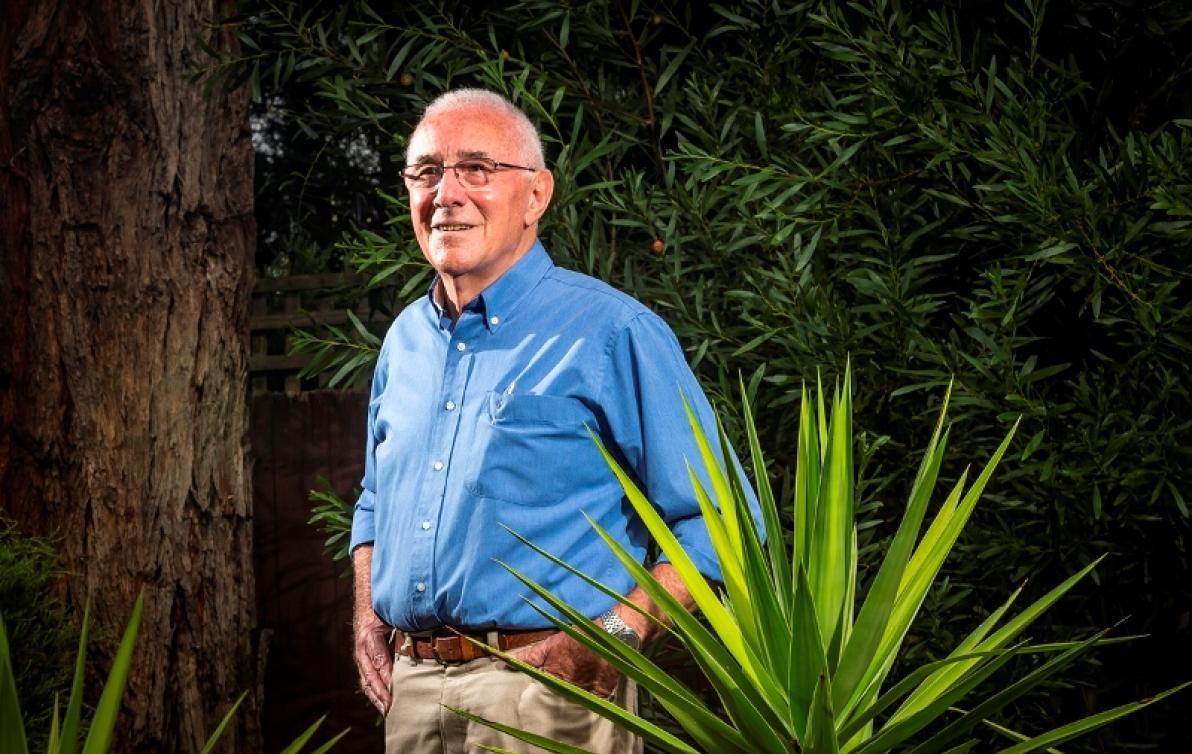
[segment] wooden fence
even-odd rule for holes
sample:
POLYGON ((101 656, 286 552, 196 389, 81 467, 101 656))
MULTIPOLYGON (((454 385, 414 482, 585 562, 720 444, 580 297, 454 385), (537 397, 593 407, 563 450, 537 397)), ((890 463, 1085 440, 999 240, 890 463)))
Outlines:
MULTIPOLYGON (((343 306, 360 279, 335 273, 260 280, 254 292, 250 367, 254 513, 254 558, 259 623, 267 646, 264 677, 263 731, 266 751, 279 751, 313 721, 327 714, 319 740, 350 726, 352 731, 335 750, 348 754, 380 751, 383 745, 376 717, 358 690, 352 654, 351 618, 352 596, 346 561, 334 563, 323 553, 323 536, 310 524, 310 490, 329 486, 349 501, 362 475, 367 393, 357 390, 326 390, 322 379, 298 377, 311 356, 289 354, 292 329, 331 325, 352 327, 343 306)), ((365 300, 355 305, 354 313, 373 330, 381 333, 388 322, 365 300)))

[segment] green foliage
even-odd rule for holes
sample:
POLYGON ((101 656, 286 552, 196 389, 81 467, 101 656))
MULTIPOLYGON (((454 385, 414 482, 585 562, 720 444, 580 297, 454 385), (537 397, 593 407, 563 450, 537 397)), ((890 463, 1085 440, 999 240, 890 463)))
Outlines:
MULTIPOLYGON (((318 527, 319 531, 325 535, 324 551, 327 556, 335 561, 347 559, 349 554, 350 536, 354 505, 341 497, 324 479, 322 490, 311 490, 310 501, 315 504, 311 508, 312 514, 307 523, 318 527)), ((357 487, 352 497, 353 501, 361 493, 357 487)))
MULTIPOLYGON (((131 665, 143 609, 143 595, 139 595, 114 657, 113 662, 89 725, 83 726, 81 715, 87 641, 90 613, 89 606, 85 613, 74 666, 74 676, 64 715, 60 718, 56 694, 44 750, 50 754, 107 754, 112 748, 114 733, 131 665)), ((6 754, 28 754, 29 750, 26 728, 14 675, 7 629, 4 619, 0 615, 0 750, 6 754)), ((219 740, 245 696, 243 693, 228 711, 204 746, 203 754, 214 751, 219 740)), ((321 724, 321 718, 284 749, 282 754, 299 754, 321 724)), ((314 750, 311 754, 325 754, 346 734, 345 730, 314 750)))
MULTIPOLYGON (((55 581, 60 576, 58 555, 53 540, 23 536, 9 520, 0 516, 0 600, 11 644, 23 648, 13 664, 15 697, 23 700, 25 717, 33 730, 40 732, 48 730, 56 692, 69 682, 73 668, 71 653, 78 641, 79 629, 69 619, 64 604, 54 596, 55 581)), ((34 745, 44 748, 45 740, 34 740, 34 745)))
MULTIPOLYGON (((968 457, 1000 440, 1013 416, 1024 421, 1009 451, 1019 462, 974 520, 932 601, 983 618, 1007 586, 1073 568, 1107 552, 1114 584, 1051 612, 1047 621, 1076 631, 1131 616, 1130 629, 1156 633, 1153 648, 1107 651, 1105 668, 1079 665, 1072 674, 1090 693, 1135 696, 1138 668, 1160 665, 1171 679, 1188 675, 1192 665, 1170 661, 1189 640, 1188 514, 1192 409, 1186 365, 1192 356, 1192 301, 1185 259, 1192 245, 1192 8, 1174 0, 1139 5, 1115 0, 771 3, 753 0, 714 4, 526 0, 492 12, 454 1, 381 8, 362 2, 305 5, 255 0, 233 22, 244 43, 243 58, 217 61, 217 80, 248 82, 259 95, 258 143, 274 145, 260 167, 262 233, 278 240, 301 228, 327 265, 345 262, 367 273, 391 310, 423 293, 429 278, 412 235, 396 169, 420 106, 450 86, 479 85, 508 94, 540 123, 558 186, 540 235, 558 262, 604 278, 648 303, 670 322, 712 398, 726 401, 744 372, 765 446, 790 447, 798 440, 792 405, 819 363, 840 364, 849 353, 861 369, 856 420, 869 473, 856 491, 861 566, 867 570, 894 528, 887 501, 913 484, 899 444, 884 437, 930 426, 934 415, 914 395, 955 381, 956 454, 968 457)), ((374 346, 348 328, 341 338, 313 334, 304 342, 345 385, 365 382, 374 346)), ((1078 693, 1033 696, 1033 718, 1070 717, 1087 706, 1078 693)), ((927 616, 909 657, 939 656, 953 627, 927 616)), ((790 484, 792 467, 778 459, 768 473, 790 484)), ((1158 741, 1164 732, 1135 730, 1128 736, 1158 741)), ((740 446, 744 428, 729 423, 729 436, 740 446)), ((941 478, 953 481, 961 471, 946 464, 941 478)))
MULTIPOLYGON (((793 497, 794 527, 783 532, 748 400, 744 412, 768 539, 764 543, 744 492, 745 482, 725 473, 731 457, 724 435, 718 456, 689 407, 688 416, 710 488, 692 474, 695 493, 722 571, 722 589, 710 585, 628 473, 602 445, 600 449, 632 504, 706 619, 706 627, 597 522, 589 522, 667 619, 659 621, 614 590, 584 575, 584 579, 679 638, 719 696, 724 717, 645 656, 606 633, 602 626, 509 566, 512 572, 567 620, 540 606, 540 614, 649 690, 690 737, 695 747, 600 697, 551 676, 532 665, 506 657, 519 669, 587 708, 642 736, 660 750, 685 754, 705 752, 836 754, 873 754, 910 749, 916 753, 971 750, 983 742, 974 733, 1011 703, 1102 641, 1103 631, 1081 641, 1042 645, 1020 639, 1024 631, 1097 565, 1090 564, 1011 617, 1020 589, 954 647, 946 657, 908 672, 894 684, 887 679, 927 594, 1013 438, 1014 426, 970 485, 963 474, 924 528, 951 431, 943 431, 948 397, 918 469, 896 533, 862 600, 857 597, 856 521, 852 504, 854 480, 851 381, 848 370, 828 412, 822 389, 813 397, 801 391, 793 497), (1021 678, 991 691, 986 682, 1015 655, 1051 656, 1021 678), (982 701, 970 702, 979 686, 982 701)), ((1160 700, 1191 684, 1187 681, 1176 688, 1027 737, 994 722, 997 732, 1007 732, 1015 743, 997 750, 1022 754, 1069 741, 1160 700)), ((569 752, 575 748, 480 720, 550 751, 569 752)), ((522 539, 559 566, 577 572, 561 560, 522 539)))

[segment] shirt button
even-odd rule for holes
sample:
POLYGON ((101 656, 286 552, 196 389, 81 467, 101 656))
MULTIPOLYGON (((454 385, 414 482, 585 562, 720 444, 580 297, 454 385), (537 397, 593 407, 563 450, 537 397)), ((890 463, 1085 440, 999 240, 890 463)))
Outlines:
POLYGON ((449 400, 445 403, 444 408, 448 411, 453 411, 456 407, 456 402, 449 400))
POLYGON ((423 520, 421 523, 421 528, 424 530, 429 530, 432 524, 430 520, 423 520))
POLYGON ((435 461, 433 464, 433 469, 436 471, 441 471, 444 467, 444 463, 441 461, 435 461))
POLYGON ((416 591, 420 593, 425 592, 427 586, 422 582, 418 582, 415 587, 416 591))
POLYGON ((458 342, 456 345, 456 350, 460 352, 462 352, 466 350, 466 344, 462 342, 458 342))
POLYGON ((490 324, 494 326, 498 325, 501 319, 497 316, 492 316, 490 319, 490 324))

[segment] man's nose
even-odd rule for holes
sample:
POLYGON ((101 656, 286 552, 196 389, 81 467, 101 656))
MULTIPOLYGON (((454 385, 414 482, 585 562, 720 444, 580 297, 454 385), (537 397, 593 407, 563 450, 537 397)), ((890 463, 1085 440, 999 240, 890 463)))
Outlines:
POLYGON ((450 206, 463 204, 466 198, 466 191, 462 185, 453 168, 446 168, 435 190, 435 206, 450 206))

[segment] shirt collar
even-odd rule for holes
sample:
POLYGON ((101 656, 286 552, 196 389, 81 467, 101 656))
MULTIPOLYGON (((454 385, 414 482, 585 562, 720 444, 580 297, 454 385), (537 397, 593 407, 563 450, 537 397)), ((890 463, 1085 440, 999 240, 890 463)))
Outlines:
MULTIPOLYGON (((478 312, 482 315, 485 326, 492 332, 500 328, 520 303, 537 285, 554 265, 552 260, 540 241, 536 240, 530 249, 516 262, 463 309, 478 312)), ((440 276, 436 275, 427 292, 428 298, 441 326, 449 319, 439 299, 442 295, 438 285, 440 276)))

